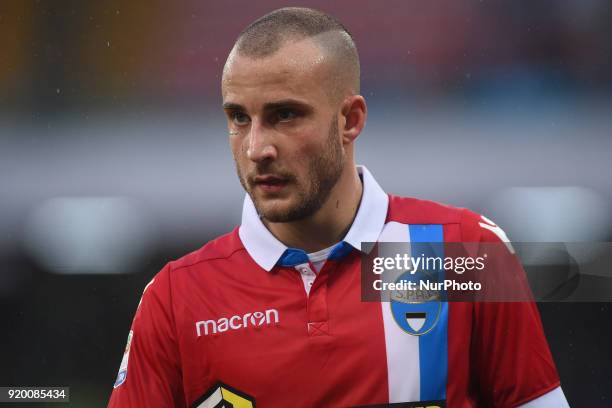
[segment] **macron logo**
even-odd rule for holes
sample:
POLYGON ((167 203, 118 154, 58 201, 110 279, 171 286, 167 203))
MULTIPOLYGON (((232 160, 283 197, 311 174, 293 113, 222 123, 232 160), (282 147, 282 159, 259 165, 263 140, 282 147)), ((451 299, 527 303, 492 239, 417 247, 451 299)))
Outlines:
POLYGON ((279 315, 277 309, 269 309, 264 312, 250 312, 243 315, 236 315, 229 317, 224 317, 217 320, 206 320, 195 322, 197 337, 220 333, 230 330, 237 330, 244 329, 248 327, 257 327, 279 323, 279 315))

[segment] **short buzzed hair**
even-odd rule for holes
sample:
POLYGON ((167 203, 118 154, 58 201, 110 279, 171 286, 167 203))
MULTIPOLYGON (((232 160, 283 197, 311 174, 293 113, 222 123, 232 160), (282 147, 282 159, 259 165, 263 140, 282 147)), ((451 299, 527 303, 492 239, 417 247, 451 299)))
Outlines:
POLYGON ((307 38, 312 38, 335 62, 338 67, 338 75, 344 77, 354 92, 359 93, 360 69, 358 52, 352 36, 345 26, 332 16, 323 12, 309 8, 293 7, 287 7, 275 10, 261 17, 249 25, 241 32, 236 41, 234 48, 240 55, 255 59, 267 57, 275 53, 286 43, 290 41, 297 41, 307 38))

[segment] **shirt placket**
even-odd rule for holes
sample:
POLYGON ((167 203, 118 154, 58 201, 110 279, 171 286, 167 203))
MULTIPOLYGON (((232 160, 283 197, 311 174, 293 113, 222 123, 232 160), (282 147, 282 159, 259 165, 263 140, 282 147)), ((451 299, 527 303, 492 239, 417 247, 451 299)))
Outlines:
POLYGON ((327 289, 327 279, 329 274, 325 265, 317 275, 314 266, 310 263, 296 265, 295 269, 300 273, 307 295, 307 331, 309 336, 316 336, 329 335, 328 320, 327 289))

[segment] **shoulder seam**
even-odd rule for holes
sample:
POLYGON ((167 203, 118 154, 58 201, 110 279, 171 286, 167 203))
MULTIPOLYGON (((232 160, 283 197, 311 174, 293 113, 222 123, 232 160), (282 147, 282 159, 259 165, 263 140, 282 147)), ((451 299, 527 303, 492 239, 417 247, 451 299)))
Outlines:
MULTIPOLYGON (((210 261, 222 259, 227 259, 231 257, 237 252, 245 249, 244 247, 240 247, 235 249, 227 255, 201 259, 185 265, 176 266, 173 270, 177 270, 194 266, 198 264, 210 261)), ((170 262, 174 264, 179 260, 177 260, 170 262)))
MULTIPOLYGON (((473 242, 471 241, 466 241, 465 230, 466 232, 466 227, 468 219, 468 216, 472 213, 479 217, 480 217, 480 214, 474 212, 467 208, 461 208, 460 216, 461 232, 461 238, 462 242, 473 242)), ((475 242, 480 242, 482 238, 482 235, 480 231, 478 233, 478 241, 472 241, 475 242)))
MULTIPOLYGON (((169 304, 170 313, 172 321, 172 326, 177 343, 178 345, 178 331, 175 314, 174 313, 174 305, 172 291, 172 266, 170 262, 167 263, 168 273, 168 290, 170 305, 169 304)), ((178 346, 177 351, 178 353, 178 346)))

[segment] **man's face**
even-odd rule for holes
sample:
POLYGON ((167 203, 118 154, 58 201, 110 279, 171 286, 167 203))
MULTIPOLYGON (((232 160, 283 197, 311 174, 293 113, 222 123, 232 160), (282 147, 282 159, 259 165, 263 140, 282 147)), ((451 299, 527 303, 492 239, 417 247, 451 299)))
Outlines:
POLYGON ((260 59, 253 59, 233 53, 228 60, 222 82, 223 101, 230 134, 230 143, 240 182, 251 197, 260 215, 270 222, 288 222, 305 218, 315 213, 326 201, 344 169, 345 157, 338 129, 338 113, 329 94, 329 61, 310 39, 284 45, 280 50, 271 56, 260 59))

